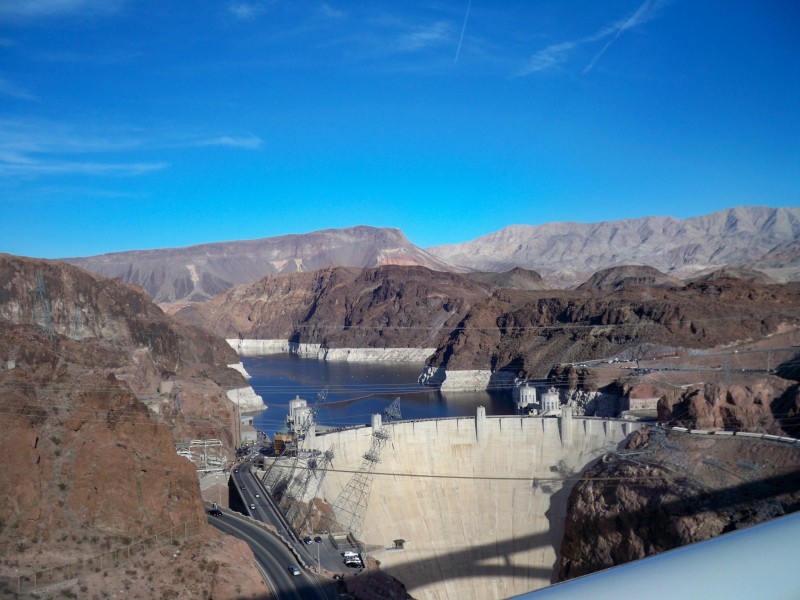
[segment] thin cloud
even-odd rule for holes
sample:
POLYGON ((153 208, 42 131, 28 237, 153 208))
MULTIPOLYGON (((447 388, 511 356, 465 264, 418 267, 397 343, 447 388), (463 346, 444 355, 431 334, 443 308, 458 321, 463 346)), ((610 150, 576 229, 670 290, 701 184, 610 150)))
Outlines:
POLYGON ((228 8, 229 12, 235 17, 240 20, 252 20, 264 13, 266 9, 264 5, 260 3, 248 2, 236 2, 229 4, 228 8))
POLYGON ((26 100, 38 100, 38 98, 27 90, 13 83, 2 77, 0 77, 0 94, 26 100))
POLYGON ((446 43, 450 40, 451 26, 448 22, 441 21, 430 25, 414 28, 413 30, 405 33, 400 36, 397 43, 397 49, 403 52, 415 52, 433 46, 440 45, 446 43))
POLYGON ((27 176, 79 174, 84 175, 123 176, 136 176, 166 168, 170 165, 166 162, 142 163, 108 163, 88 161, 34 161, 27 159, 17 162, 6 161, 4 156, 0 161, 0 176, 27 176))
POLYGON ((50 122, 5 120, 0 120, 0 177, 29 177, 72 174, 118 176, 135 176, 169 167, 167 162, 114 161, 96 157, 140 147, 138 140, 124 139, 111 141, 104 137, 78 131, 74 128, 50 122), (75 155, 93 155, 85 160, 74 160, 75 155))
POLYGON ((345 12, 332 7, 327 3, 322 3, 320 6, 320 11, 323 16, 327 18, 340 18, 346 16, 345 12))
POLYGON ((586 74, 593 68, 608 49, 624 32, 631 30, 657 17, 663 7, 667 4, 669 0, 645 0, 632 14, 602 28, 596 32, 588 36, 574 40, 570 40, 550 45, 534 54, 519 75, 524 76, 558 67, 568 60, 572 52, 583 46, 603 40, 607 40, 603 46, 593 57, 581 73, 586 74))
POLYGON ((116 13, 122 6, 125 0, 0 0, 0 18, 20 20, 66 16, 76 14, 102 15, 116 13))
POLYGON ((535 53, 529 60, 527 65, 521 74, 524 75, 547 70, 554 68, 565 62, 570 51, 576 46, 576 42, 565 42, 551 45, 535 53))
POLYGON ((643 24, 655 18, 666 2, 662 0, 646 0, 634 13, 627 18, 619 21, 606 30, 604 37, 613 36, 608 41, 594 57, 587 67, 583 70, 583 74, 588 73, 605 53, 608 49, 620 36, 623 32, 643 24))
POLYGON ((217 136, 219 137, 210 138, 198 141, 195 146, 218 146, 258 150, 263 146, 263 140, 256 136, 243 137, 225 136, 217 136))

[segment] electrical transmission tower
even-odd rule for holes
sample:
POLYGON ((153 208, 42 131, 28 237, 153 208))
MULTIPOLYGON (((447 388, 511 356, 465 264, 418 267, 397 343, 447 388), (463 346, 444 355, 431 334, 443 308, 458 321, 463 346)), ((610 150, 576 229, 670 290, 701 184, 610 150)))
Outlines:
POLYGON ((36 297, 34 313, 34 320, 40 325, 42 333, 51 342, 54 349, 56 344, 56 338, 52 320, 51 305, 46 291, 42 274, 40 271, 36 271, 35 277, 36 279, 35 293, 36 297))
POLYGON ((313 495, 308 499, 308 504, 298 531, 302 531, 310 517, 313 506, 313 500, 318 495, 328 467, 331 463, 334 456, 334 446, 332 445, 325 453, 308 458, 307 465, 301 476, 292 482, 286 496, 293 499, 286 513, 287 520, 294 525, 303 510, 301 503, 306 496, 313 478, 317 480, 313 495))
POLYGON ((287 443, 279 456, 275 458, 263 476, 262 481, 265 487, 271 492, 280 490, 292 481, 299 459, 302 445, 309 431, 315 424, 316 416, 322 403, 327 399, 328 387, 325 387, 317 396, 313 406, 298 423, 290 423, 295 434, 294 455, 288 466, 275 468, 276 463, 285 456, 290 447, 287 443))
POLYGON ((390 421, 401 419, 399 396, 384 412, 385 421, 376 430, 373 426, 373 436, 370 450, 364 454, 362 463, 358 471, 354 474, 334 502, 333 506, 336 523, 330 529, 340 528, 351 533, 358 539, 362 529, 371 490, 373 474, 383 449, 390 438, 389 425, 390 421))

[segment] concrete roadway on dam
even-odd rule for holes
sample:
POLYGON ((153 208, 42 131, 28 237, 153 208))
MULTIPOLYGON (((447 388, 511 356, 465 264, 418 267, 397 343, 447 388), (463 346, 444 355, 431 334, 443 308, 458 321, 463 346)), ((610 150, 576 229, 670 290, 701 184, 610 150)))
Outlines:
MULTIPOLYGON (((614 450, 625 437, 640 426, 637 422, 573 417, 567 412, 561 417, 485 417, 478 408, 478 417, 398 422, 389 425, 391 440, 386 444, 375 470, 361 537, 368 553, 381 561, 381 568, 404 583, 413 597, 421 599, 474 599, 505 598, 546 586, 554 582, 569 492, 583 469, 607 451, 614 450), (396 539, 406 540, 403 551, 392 548, 396 539)), ((372 442, 372 426, 312 435, 314 448, 323 451, 334 445, 336 458, 324 481, 322 495, 332 503, 360 465, 372 442)))

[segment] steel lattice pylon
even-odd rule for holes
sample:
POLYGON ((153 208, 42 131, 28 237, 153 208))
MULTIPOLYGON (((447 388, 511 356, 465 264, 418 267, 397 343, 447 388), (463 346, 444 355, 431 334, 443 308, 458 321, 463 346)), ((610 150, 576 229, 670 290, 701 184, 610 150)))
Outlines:
POLYGON ((302 509, 302 502, 307 494, 312 478, 316 478, 317 482, 313 495, 309 498, 307 508, 297 531, 302 531, 310 517, 313 506, 313 499, 318 495, 328 467, 334 456, 334 448, 332 444, 329 449, 320 456, 315 456, 309 459, 307 466, 301 477, 293 481, 287 494, 294 500, 286 514, 290 523, 294 524, 302 509))
POLYGON ((294 456, 279 467, 275 468, 277 461, 284 458, 290 447, 286 446, 279 456, 275 458, 263 476, 262 481, 265 487, 272 493, 277 489, 279 493, 284 485, 291 485, 299 459, 301 448, 308 432, 315 423, 316 415, 320 407, 328 397, 328 386, 318 393, 314 404, 306 419, 300 424, 295 432, 295 451, 294 456))
POLYGON ((360 535, 370 495, 374 471, 380 459, 381 452, 390 438, 389 423, 393 420, 401 418, 399 403, 399 397, 384 411, 385 422, 379 429, 374 431, 370 450, 363 457, 363 461, 359 470, 355 473, 334 502, 333 506, 336 522, 330 529, 339 528, 352 533, 357 539, 360 535))

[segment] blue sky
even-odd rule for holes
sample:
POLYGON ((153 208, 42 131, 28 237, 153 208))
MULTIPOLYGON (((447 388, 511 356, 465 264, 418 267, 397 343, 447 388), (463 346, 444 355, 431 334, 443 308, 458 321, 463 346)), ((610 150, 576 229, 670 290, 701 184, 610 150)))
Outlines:
POLYGON ((265 237, 361 224, 397 227, 419 246, 467 241, 509 225, 569 221, 592 222, 653 215, 690 217, 738 205, 798 206, 800 197, 800 5, 797 1, 707 0, 507 1, 469 0, 322 2, 267 0, 187 2, 183 0, 0 0, 0 252, 52 258, 265 237))

